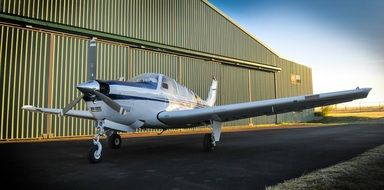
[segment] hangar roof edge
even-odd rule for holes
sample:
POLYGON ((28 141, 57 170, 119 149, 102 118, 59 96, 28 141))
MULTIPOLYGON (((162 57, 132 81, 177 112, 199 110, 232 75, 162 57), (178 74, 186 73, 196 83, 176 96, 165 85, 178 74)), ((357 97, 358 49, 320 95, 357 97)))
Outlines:
MULTIPOLYGON (((246 34, 252 38, 270 51, 277 56, 282 59, 296 63, 298 63, 297 62, 291 59, 289 59, 281 55, 276 51, 258 38, 254 35, 249 32, 244 28, 240 25, 233 19, 229 16, 214 5, 207 0, 200 0, 203 2, 215 11, 226 19, 237 27, 246 34)), ((301 65, 303 65, 302 63, 301 65)))

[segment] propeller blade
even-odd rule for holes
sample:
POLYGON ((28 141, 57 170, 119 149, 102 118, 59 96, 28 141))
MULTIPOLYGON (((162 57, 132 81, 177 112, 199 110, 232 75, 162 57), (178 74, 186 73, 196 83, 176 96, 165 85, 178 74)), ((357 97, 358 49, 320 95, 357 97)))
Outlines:
POLYGON ((126 114, 126 110, 117 103, 107 96, 95 90, 93 91, 96 96, 106 103, 106 104, 117 112, 121 114, 121 115, 125 115, 126 114))
POLYGON ((88 50, 88 80, 95 80, 96 78, 96 73, 97 57, 97 53, 96 38, 92 38, 90 41, 89 47, 88 50))
POLYGON ((61 115, 63 116, 64 115, 70 110, 82 99, 84 95, 82 93, 80 96, 75 99, 63 108, 61 115))

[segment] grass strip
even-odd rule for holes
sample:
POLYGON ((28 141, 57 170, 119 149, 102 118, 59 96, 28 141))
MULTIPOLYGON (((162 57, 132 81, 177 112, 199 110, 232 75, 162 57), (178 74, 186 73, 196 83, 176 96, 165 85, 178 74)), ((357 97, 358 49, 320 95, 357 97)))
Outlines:
POLYGON ((384 145, 381 145, 345 162, 343 162, 327 168, 314 171, 306 175, 280 183, 274 186, 267 187, 266 190, 302 190, 309 189, 313 190, 340 189, 384 189, 384 145))

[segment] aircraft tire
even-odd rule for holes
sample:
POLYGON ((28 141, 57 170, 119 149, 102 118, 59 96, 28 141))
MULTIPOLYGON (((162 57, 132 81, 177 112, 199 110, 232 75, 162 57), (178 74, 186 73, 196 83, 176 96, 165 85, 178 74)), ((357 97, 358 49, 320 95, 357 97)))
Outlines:
POLYGON ((108 137, 108 144, 111 149, 119 149, 121 146, 121 136, 119 134, 115 133, 112 134, 112 135, 108 137))
POLYGON ((203 149, 205 152, 209 152, 214 150, 215 147, 212 142, 212 135, 210 134, 205 134, 204 136, 203 145, 203 149))
POLYGON ((102 156, 101 152, 99 156, 96 153, 98 149, 98 146, 96 145, 92 145, 92 146, 89 152, 88 157, 90 162, 93 163, 97 163, 101 161, 102 156))

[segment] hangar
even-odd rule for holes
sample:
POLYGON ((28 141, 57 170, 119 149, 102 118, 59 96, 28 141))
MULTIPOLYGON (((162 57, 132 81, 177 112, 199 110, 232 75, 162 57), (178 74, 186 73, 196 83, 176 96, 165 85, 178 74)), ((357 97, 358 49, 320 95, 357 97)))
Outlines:
MULTIPOLYGON (((78 95, 75 85, 87 80, 88 47, 90 38, 97 38, 97 79, 117 79, 121 77, 128 79, 145 72, 159 72, 176 79, 199 94, 204 99, 207 95, 212 75, 216 77, 219 82, 218 104, 223 104, 279 98, 312 93, 312 77, 311 68, 284 59, 271 49, 238 25, 230 18, 206 0, 190 0, 186 1, 172 0, 64 0, 60 1, 50 0, 30 0, 26 1, 0 0, 0 110, 0 141, 28 139, 86 136, 94 135, 94 122, 89 120, 52 116, 22 111, 20 106, 29 104, 44 107, 63 107, 78 95)), ((310 109, 299 113, 290 113, 246 119, 226 123, 227 126, 264 124, 312 120, 314 111, 310 109)), ((76 108, 85 110, 85 104, 81 103, 76 108)))

